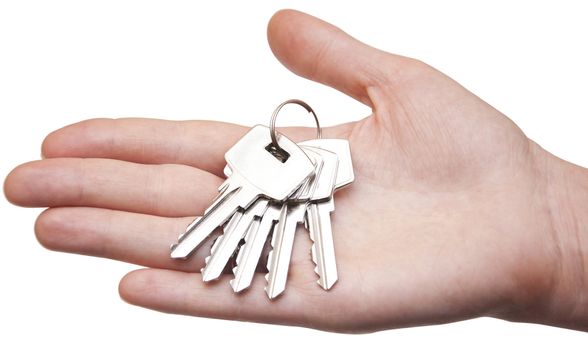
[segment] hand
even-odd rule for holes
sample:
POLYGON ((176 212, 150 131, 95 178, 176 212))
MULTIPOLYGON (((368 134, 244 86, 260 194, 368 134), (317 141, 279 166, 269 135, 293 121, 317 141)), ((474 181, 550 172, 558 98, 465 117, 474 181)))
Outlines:
MULTIPOLYGON (((225 151, 247 131, 246 127, 210 121, 177 122, 145 119, 97 119, 80 122, 51 133, 43 143, 43 159, 18 166, 5 180, 5 195, 14 204, 30 207, 50 207, 38 217, 34 230, 41 244, 50 249, 117 259, 148 267, 125 275, 120 284, 120 296, 129 303, 161 311, 199 316, 296 325, 343 332, 358 332, 453 321, 481 316, 557 324, 586 329, 586 306, 578 302, 586 276, 580 248, 586 248, 585 227, 575 211, 587 199, 587 185, 573 187, 587 172, 555 158, 530 141, 508 118, 438 71, 418 61, 373 49, 326 23, 297 11, 280 11, 269 22, 268 35, 271 48, 279 60, 296 74, 333 87, 373 108, 373 115, 362 120, 325 129, 323 136, 350 140, 357 181, 336 195, 336 211, 332 217, 340 280, 329 293, 318 287, 309 254, 310 241, 307 235, 297 234, 286 294, 271 302, 263 292, 264 280, 261 271, 248 291, 235 296, 227 283, 231 276, 225 274, 219 282, 205 285, 198 274, 208 253, 204 246, 188 261, 175 261, 169 258, 169 247, 195 215, 200 214, 214 197, 222 178, 225 151)), ((297 140, 313 137, 313 129, 293 128, 282 132, 297 140)))

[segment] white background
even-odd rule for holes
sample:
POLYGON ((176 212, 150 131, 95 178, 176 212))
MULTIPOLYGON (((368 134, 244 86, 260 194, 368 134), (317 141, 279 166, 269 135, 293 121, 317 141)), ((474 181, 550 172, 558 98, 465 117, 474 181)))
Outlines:
MULTIPOLYGON (((246 124, 265 123, 276 104, 288 98, 302 98, 315 107, 325 125, 358 119, 368 115, 370 110, 342 94, 291 74, 274 59, 266 43, 266 23, 274 11, 286 7, 303 10, 336 24, 358 38, 384 50, 417 57, 442 70, 513 119, 532 139, 562 158, 588 167, 587 40, 588 29, 587 12, 579 2, 449 1, 323 1, 209 2, 185 1, 0 1, 0 175, 4 176, 19 163, 40 157, 40 143, 47 133, 66 124, 90 117, 142 116, 175 119, 214 119, 246 124)), ((108 260, 49 252, 38 245, 33 234, 33 222, 40 210, 17 208, 0 199, 0 349, 25 348, 161 348, 268 347, 279 344, 279 349, 300 349, 304 346, 342 348, 485 348, 586 349, 588 336, 583 333, 538 325, 516 324, 493 319, 479 319, 447 325, 396 330, 358 336, 342 335, 290 327, 262 325, 168 315, 130 306, 120 300, 117 291, 118 280, 134 266, 108 260)))

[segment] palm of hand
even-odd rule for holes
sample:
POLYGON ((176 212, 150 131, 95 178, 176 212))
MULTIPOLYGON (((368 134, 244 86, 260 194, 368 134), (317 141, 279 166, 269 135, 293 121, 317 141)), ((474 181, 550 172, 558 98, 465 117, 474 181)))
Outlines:
MULTIPOLYGON (((541 242, 551 239, 542 235, 548 216, 542 207, 529 205, 529 199, 542 197, 542 184, 537 174, 536 147, 504 116, 441 73, 417 62, 371 49, 322 22, 299 13, 287 12, 278 14, 270 25, 270 42, 277 56, 295 72, 335 87, 373 107, 374 115, 360 121, 324 130, 327 137, 349 138, 357 177, 353 185, 337 193, 333 225, 340 281, 328 294, 318 287, 309 254, 310 240, 297 234, 287 291, 280 299, 270 303, 262 292, 263 278, 258 276, 249 291, 235 297, 227 284, 230 275, 211 285, 204 286, 195 272, 203 265, 203 247, 188 263, 169 260, 167 249, 195 211, 204 209, 218 186, 223 163, 222 154, 246 129, 219 123, 195 122, 181 126, 168 122, 140 120, 90 121, 68 127, 48 137, 43 148, 47 157, 111 158, 116 160, 49 159, 19 167, 7 178, 5 192, 14 203, 29 206, 67 207, 52 209, 41 215, 36 227, 40 242, 52 249, 109 257, 156 268, 133 272, 121 281, 121 295, 131 303, 169 312, 268 322, 294 324, 340 331, 361 331, 455 320, 482 315, 508 316, 509 308, 526 307, 520 302, 549 282, 535 267, 547 264, 541 242), (186 161, 177 149, 193 149, 201 154, 213 154, 209 159, 186 161), (213 150, 206 140, 217 133, 231 136, 213 150), (326 64, 311 64, 294 52, 312 52, 326 64), (148 164, 173 163, 177 165, 129 165, 119 160, 148 164), (171 136, 183 129, 186 137, 174 141, 171 136), (292 30, 304 26, 313 37, 292 30), (531 254, 525 246, 531 244, 539 246, 531 254), (189 181, 197 182, 192 189, 183 190, 189 181), (140 248, 132 245, 131 238, 141 240, 140 248), (346 51, 358 53, 346 58, 342 56, 346 51), (88 177, 83 186, 78 177, 88 177), (357 70, 357 66, 378 68, 357 70), (39 173, 48 180, 38 181, 39 173)), ((310 130, 292 129, 284 132, 300 139, 309 134, 310 130)))
POLYGON ((376 328, 385 328, 454 320, 486 315, 509 317, 506 305, 524 309, 523 300, 535 300, 550 276, 540 276, 547 264, 549 238, 541 234, 549 223, 546 209, 529 204, 541 197, 543 191, 535 159, 536 148, 511 121, 450 79, 429 67, 419 65, 414 77, 387 92, 377 92, 373 101, 375 114, 349 127, 349 137, 354 153, 357 181, 348 191, 338 194, 334 225, 337 236, 337 251, 342 275, 339 288, 344 297, 343 305, 356 305, 355 311, 340 307, 355 322, 360 319, 376 328), (540 247, 530 255, 528 245, 540 247))

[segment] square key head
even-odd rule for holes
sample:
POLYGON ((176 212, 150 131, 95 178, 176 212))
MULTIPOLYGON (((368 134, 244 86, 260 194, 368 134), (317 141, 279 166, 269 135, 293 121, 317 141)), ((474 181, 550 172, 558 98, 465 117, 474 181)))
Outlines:
POLYGON ((288 155, 286 159, 281 158, 271 153, 268 149, 272 142, 269 128, 262 125, 256 125, 225 153, 225 159, 231 170, 233 175, 238 175, 247 181, 247 185, 255 188, 260 195, 280 201, 287 199, 314 171, 314 165, 298 145, 279 133, 278 140, 279 145, 288 155))
POLYGON ((318 201, 323 200, 328 200, 333 194, 336 184, 336 180, 338 169, 338 156, 334 153, 321 148, 316 147, 300 146, 304 149, 317 154, 322 158, 323 164, 319 173, 315 179, 316 185, 310 199, 318 201))
POLYGON ((350 148, 348 140, 344 139, 314 139, 308 140, 299 143, 299 145, 310 146, 320 148, 335 153, 338 157, 339 162, 336 180, 336 187, 340 188, 353 182, 354 180, 354 174, 350 148))

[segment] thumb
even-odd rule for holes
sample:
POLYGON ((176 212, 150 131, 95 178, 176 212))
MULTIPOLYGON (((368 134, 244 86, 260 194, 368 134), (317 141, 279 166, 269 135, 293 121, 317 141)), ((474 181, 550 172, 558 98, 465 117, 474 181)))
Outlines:
POLYGON ((293 72, 301 76, 330 86, 352 97, 369 106, 374 107, 369 95, 370 88, 390 85, 402 75, 402 71, 413 60, 408 58, 387 53, 369 46, 355 39, 336 27, 315 17, 293 10, 281 10, 272 17, 268 26, 268 41, 273 52, 280 62, 293 72))

